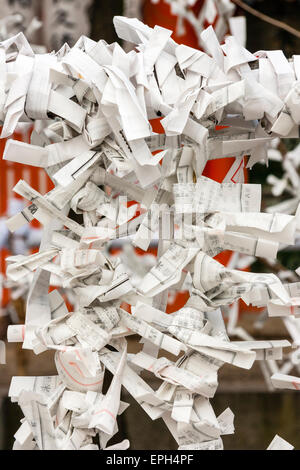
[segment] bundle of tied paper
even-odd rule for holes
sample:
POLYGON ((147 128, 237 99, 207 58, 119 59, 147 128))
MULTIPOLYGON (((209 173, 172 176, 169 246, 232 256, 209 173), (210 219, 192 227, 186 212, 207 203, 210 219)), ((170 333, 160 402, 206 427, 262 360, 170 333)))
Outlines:
MULTIPOLYGON (((72 49, 66 45, 56 53, 35 55, 22 33, 0 44, 1 73, 0 112, 3 122, 2 137, 10 136, 20 121, 34 121, 36 125, 29 144, 8 139, 4 155, 7 160, 44 168, 55 185, 54 190, 42 195, 21 179, 13 190, 30 202, 28 206, 6 222, 12 232, 35 218, 45 227, 39 252, 28 256, 9 256, 7 274, 12 281, 22 283, 29 273, 35 272, 27 300, 26 325, 8 327, 8 340, 23 342, 23 347, 41 355, 46 349, 55 350, 56 377, 14 377, 8 395, 21 406, 24 418, 15 438, 15 449, 107 449, 107 442, 117 431, 117 417, 128 407, 120 398, 122 386, 131 394, 152 420, 162 418, 181 449, 223 449, 221 435, 234 433, 233 414, 229 407, 217 418, 209 401, 217 390, 219 368, 227 363, 248 370, 256 360, 272 361, 282 358, 282 349, 291 345, 288 340, 260 341, 229 341, 221 311, 241 298, 248 304, 267 308, 270 316, 295 317, 300 313, 300 282, 284 285, 275 274, 252 273, 222 265, 212 258, 228 248, 242 254, 275 259, 281 244, 292 244, 300 227, 298 210, 295 216, 260 212, 261 190, 259 185, 244 183, 244 168, 266 159, 269 142, 281 136, 297 137, 300 120, 299 92, 300 56, 287 60, 281 51, 261 51, 254 56, 230 36, 221 47, 212 28, 205 29, 201 36, 206 52, 175 43, 171 38, 171 32, 161 27, 150 28, 134 18, 114 17, 114 26, 119 37, 136 45, 127 55, 117 43, 110 45, 81 37, 72 49), (132 261, 131 256, 112 256, 110 246, 115 243, 146 249, 157 242, 157 261, 146 268, 132 261), (222 184, 202 176, 206 162, 225 157, 236 157, 222 184), (184 287, 189 289, 189 299, 183 308, 169 315, 165 313, 168 290, 178 290, 184 287), (58 290, 48 292, 51 283, 73 290, 75 307, 70 312, 58 290), (141 336, 142 350, 136 354, 127 353, 127 336, 141 336), (114 375, 108 390, 104 395, 102 386, 106 369, 114 375), (156 391, 152 388, 142 371, 151 372, 160 384, 156 391), (153 133, 151 121, 161 118, 162 134, 153 133), (131 314, 124 308, 131 305, 131 314)), ((299 378, 276 373, 272 378, 274 386, 299 389, 299 378)), ((127 449, 128 440, 112 448, 127 449)))

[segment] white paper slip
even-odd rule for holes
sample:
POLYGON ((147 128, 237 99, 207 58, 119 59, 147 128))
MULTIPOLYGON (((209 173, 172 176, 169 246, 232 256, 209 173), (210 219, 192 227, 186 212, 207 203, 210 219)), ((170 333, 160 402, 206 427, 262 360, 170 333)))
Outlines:
POLYGON ((275 435, 275 436, 271 442, 266 450, 292 450, 295 448, 285 440, 279 436, 277 435, 275 435))
POLYGON ((284 389, 300 390, 300 378, 293 376, 288 375, 279 373, 276 373, 272 375, 271 380, 275 388, 284 389))

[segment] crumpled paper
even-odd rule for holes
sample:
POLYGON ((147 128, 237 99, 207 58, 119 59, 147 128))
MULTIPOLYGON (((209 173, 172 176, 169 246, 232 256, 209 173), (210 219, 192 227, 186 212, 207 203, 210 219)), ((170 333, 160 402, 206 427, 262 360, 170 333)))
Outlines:
MULTIPOLYGON (((210 403, 218 385, 218 371, 225 363, 249 370, 255 361, 278 361, 290 343, 286 340, 260 341, 230 341, 221 312, 241 298, 249 305, 266 308, 270 316, 297 317, 300 311, 299 283, 284 284, 275 274, 246 272, 233 265, 224 266, 212 258, 224 250, 230 249, 247 256, 256 256, 274 260, 281 245, 294 243, 299 226, 299 215, 261 212, 261 189, 259 185, 244 183, 244 169, 267 159, 270 142, 282 136, 298 137, 300 118, 298 96, 300 70, 298 56, 288 60, 281 51, 261 51, 252 55, 231 35, 221 47, 212 28, 206 30, 200 35, 208 53, 178 44, 171 39, 171 32, 158 26, 152 29, 135 19, 114 17, 114 26, 119 37, 136 45, 127 55, 117 43, 111 45, 82 36, 72 49, 66 45, 56 53, 36 56, 22 33, 0 44, 1 67, 5 74, 0 112, 3 116, 2 137, 11 135, 19 121, 30 120, 42 124, 32 135, 30 144, 8 140, 4 154, 5 159, 44 168, 56 187, 43 196, 22 179, 14 188, 15 192, 29 201, 29 205, 6 222, 12 232, 36 218, 44 227, 39 253, 15 256, 8 258, 7 278, 20 283, 30 273, 34 273, 27 301, 25 325, 15 325, 8 330, 9 341, 23 341, 23 347, 41 355, 47 349, 55 351, 56 377, 14 377, 8 394, 20 404, 24 417, 13 447, 17 449, 108 449, 107 442, 117 431, 117 416, 125 411, 127 404, 121 401, 122 386, 132 395, 152 420, 162 418, 181 449, 223 449, 221 435, 234 433, 233 414, 228 408, 217 418, 210 403), (146 267, 127 260, 131 253, 113 257, 109 248, 114 244, 126 244, 145 250, 157 243, 157 259, 146 267), (208 160, 236 157, 222 183, 214 182, 202 174, 208 160), (168 290, 189 289, 189 299, 182 308, 170 315, 165 313, 168 290), (74 293, 74 309, 70 312, 58 290, 49 293, 49 286, 57 280, 74 293), (127 353, 127 336, 141 336, 142 350, 136 354, 127 353), (101 392, 106 368, 114 375, 106 395, 101 392), (160 385, 155 391, 142 375, 144 370, 153 374, 160 385), (151 122, 159 117, 163 134, 153 132, 151 122), (13 43, 18 51, 9 52, 13 43)), ((298 388, 299 379, 275 374, 272 378, 274 385, 298 388)), ((128 449, 127 439, 113 448, 128 449)))

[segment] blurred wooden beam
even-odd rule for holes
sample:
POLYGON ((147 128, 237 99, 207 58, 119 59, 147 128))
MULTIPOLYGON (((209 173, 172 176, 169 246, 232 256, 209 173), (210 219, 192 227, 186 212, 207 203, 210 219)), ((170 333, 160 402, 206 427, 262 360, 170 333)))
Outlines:
POLYGON ((92 29, 91 32, 91 38, 97 41, 101 39, 105 39, 109 44, 115 42, 121 42, 118 38, 115 32, 112 21, 114 16, 123 14, 123 0, 101 0, 101 2, 94 0, 94 2, 90 12, 92 29))

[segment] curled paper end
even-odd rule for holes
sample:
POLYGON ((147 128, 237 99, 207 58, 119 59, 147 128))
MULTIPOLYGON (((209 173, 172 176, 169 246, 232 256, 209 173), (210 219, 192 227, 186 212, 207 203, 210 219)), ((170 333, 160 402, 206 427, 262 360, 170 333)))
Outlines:
POLYGON ((25 338, 25 325, 9 325, 7 331, 7 341, 10 342, 23 342, 25 338))

